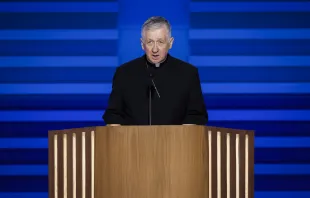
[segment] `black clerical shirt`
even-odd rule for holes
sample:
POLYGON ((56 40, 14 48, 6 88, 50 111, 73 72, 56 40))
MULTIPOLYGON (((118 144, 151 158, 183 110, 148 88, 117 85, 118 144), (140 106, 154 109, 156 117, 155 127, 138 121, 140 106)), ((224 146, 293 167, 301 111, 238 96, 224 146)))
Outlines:
POLYGON ((150 73, 157 88, 152 88, 152 96, 151 121, 152 125, 171 125, 190 124, 205 125, 208 120, 208 116, 204 102, 197 68, 168 54, 166 60, 157 68, 147 60, 145 55, 124 64, 117 68, 113 80, 112 90, 105 113, 104 112, 103 118, 106 124, 137 125, 149 125, 149 96, 148 87, 153 84, 150 78, 150 73))

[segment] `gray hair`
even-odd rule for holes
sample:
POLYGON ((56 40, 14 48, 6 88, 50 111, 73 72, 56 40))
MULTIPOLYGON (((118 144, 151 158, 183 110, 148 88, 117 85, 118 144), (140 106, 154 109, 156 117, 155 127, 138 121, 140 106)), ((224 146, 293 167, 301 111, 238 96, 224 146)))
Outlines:
POLYGON ((166 27, 168 31, 168 38, 172 37, 171 36, 171 26, 168 20, 163 17, 159 16, 153 16, 146 20, 142 26, 141 35, 143 39, 143 32, 145 31, 152 30, 160 28, 164 26, 166 26, 166 27))

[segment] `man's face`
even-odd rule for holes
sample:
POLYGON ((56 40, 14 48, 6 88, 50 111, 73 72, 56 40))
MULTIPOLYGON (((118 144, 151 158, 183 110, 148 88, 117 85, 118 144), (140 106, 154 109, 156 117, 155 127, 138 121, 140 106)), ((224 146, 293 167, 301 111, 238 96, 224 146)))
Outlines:
POLYGON ((144 50, 148 59, 155 64, 160 62, 165 59, 165 58, 168 53, 169 49, 171 49, 173 42, 173 38, 168 38, 168 32, 167 28, 164 26, 160 28, 152 30, 144 31, 144 36, 141 40, 142 49, 144 50))

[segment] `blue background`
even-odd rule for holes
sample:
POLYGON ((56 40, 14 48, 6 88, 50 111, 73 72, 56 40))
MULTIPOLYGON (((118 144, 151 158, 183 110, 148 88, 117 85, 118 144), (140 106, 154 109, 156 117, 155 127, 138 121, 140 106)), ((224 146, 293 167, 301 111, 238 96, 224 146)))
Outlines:
POLYGON ((101 118, 106 106, 111 87, 111 82, 116 66, 142 54, 139 41, 141 24, 151 15, 163 15, 171 22, 175 41, 171 54, 198 66, 205 99, 210 117, 209 125, 256 130, 255 149, 255 198, 284 197, 305 198, 310 196, 310 5, 308 1, 275 0, 271 3, 266 0, 257 1, 241 0, 237 2, 232 0, 217 0, 213 2, 206 0, 159 0, 151 2, 140 0, 94 0, 90 2, 81 0, 53 1, 42 0, 7 2, 2 0, 0 4, 0 198, 47 198, 48 185, 47 174, 48 155, 47 150, 47 130, 100 125, 105 125, 101 118))

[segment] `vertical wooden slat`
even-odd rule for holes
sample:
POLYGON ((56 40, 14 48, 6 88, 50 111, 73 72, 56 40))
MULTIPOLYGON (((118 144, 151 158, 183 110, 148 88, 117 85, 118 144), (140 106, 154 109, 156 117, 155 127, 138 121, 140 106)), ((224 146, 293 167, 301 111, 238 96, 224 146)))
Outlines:
POLYGON ((48 139, 49 137, 48 144, 48 155, 49 153, 48 161, 49 159, 48 163, 49 167, 48 165, 49 172, 48 176, 49 182, 49 198, 55 198, 55 176, 54 167, 55 169, 54 163, 55 159, 54 161, 54 133, 50 132, 49 134, 48 132, 48 139))
POLYGON ((248 148, 249 150, 248 134, 245 134, 245 198, 249 198, 248 195, 248 191, 249 185, 248 187, 249 179, 248 181, 249 177, 249 171, 248 173, 249 167, 248 169, 249 165, 248 161, 249 159, 249 152, 248 148))
POLYGON ((221 190, 222 192, 221 183, 221 169, 222 171, 221 166, 221 132, 218 131, 216 134, 216 145, 217 143, 216 152, 216 165, 217 173, 216 171, 217 191, 217 198, 221 198, 221 190))
POLYGON ((59 175, 59 162, 58 158, 59 154, 58 155, 59 151, 58 153, 59 145, 59 143, 58 138, 59 140, 59 135, 57 134, 55 134, 54 139, 54 190, 55 198, 56 198, 60 197, 58 196, 59 186, 59 179, 60 179, 58 175, 59 175))
POLYGON ((254 132, 251 131, 248 135, 249 144, 248 145, 249 154, 248 159, 249 166, 248 167, 248 185, 249 187, 248 192, 249 198, 254 198, 254 132))
POLYGON ((91 198, 94 198, 95 196, 95 171, 94 173, 95 167, 95 131, 93 131, 95 130, 91 131, 91 198))
POLYGON ((82 190, 81 188, 82 192, 82 198, 86 198, 86 132, 82 132, 82 190))
POLYGON ((58 198, 63 198, 63 133, 59 133, 58 136, 57 140, 58 144, 57 160, 58 174, 58 198))
POLYGON ((236 163, 236 198, 240 198, 240 134, 236 134, 236 157, 235 155, 236 163))
POLYGON ((59 133, 57 136, 57 170, 57 189, 58 193, 57 198, 63 198, 63 140, 62 133, 59 133))
POLYGON ((73 198, 73 161, 72 154, 73 156, 72 147, 72 134, 71 132, 67 134, 67 183, 67 192, 68 198, 73 198))
POLYGON ((212 149, 211 154, 212 161, 211 163, 212 181, 212 198, 217 198, 217 187, 218 189, 217 182, 217 149, 217 134, 215 130, 213 130, 211 134, 212 149))
POLYGON ((221 132, 221 136, 220 140, 221 144, 221 164, 220 168, 221 172, 221 198, 227 198, 227 167, 226 169, 227 163, 227 144, 226 140, 227 138, 227 134, 225 130, 222 130, 221 132))
POLYGON ((209 184, 208 186, 209 190, 209 198, 213 197, 212 196, 213 191, 212 188, 212 180, 213 176, 212 169, 212 146, 213 148, 212 141, 212 131, 209 130, 208 133, 208 163, 209 161, 208 166, 209 166, 208 171, 209 175, 208 173, 209 180, 208 182, 209 184))
POLYGON ((217 157, 216 155, 217 159, 217 198, 221 198, 222 186, 221 184, 222 176, 221 158, 221 151, 222 147, 221 140, 221 132, 218 131, 216 134, 217 140, 217 157))
POLYGON ((67 146, 67 133, 64 133, 62 138, 63 148, 62 152, 63 154, 63 198, 68 198, 68 191, 67 187, 68 183, 67 178, 67 167, 68 169, 67 162, 67 151, 68 153, 67 146))
POLYGON ((226 135, 226 179, 227 177, 226 182, 227 190, 226 188, 227 198, 231 198, 231 185, 230 181, 231 183, 230 177, 231 179, 231 169, 230 171, 231 167, 231 148, 230 150, 231 135, 232 134, 228 133, 226 135))
POLYGON ((235 198, 236 196, 236 134, 234 133, 230 133, 230 166, 230 192, 231 198, 235 198))
POLYGON ((82 198, 82 134, 81 132, 77 132, 76 135, 76 197, 78 198, 82 198))
POLYGON ((91 198, 91 187, 92 183, 91 176, 91 144, 91 131, 87 131, 86 134, 86 152, 86 198, 91 198))
POLYGON ((244 133, 240 133, 240 161, 240 177, 239 175, 240 180, 239 184, 240 192, 240 198, 245 198, 245 135, 244 133))
POLYGON ((73 198, 76 198, 77 196, 77 153, 76 155, 77 151, 77 133, 73 132, 72 135, 72 175, 73 173, 72 178, 73 181, 72 186, 73 186, 72 188, 73 198))

